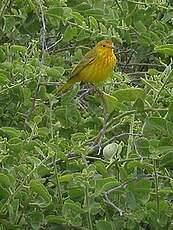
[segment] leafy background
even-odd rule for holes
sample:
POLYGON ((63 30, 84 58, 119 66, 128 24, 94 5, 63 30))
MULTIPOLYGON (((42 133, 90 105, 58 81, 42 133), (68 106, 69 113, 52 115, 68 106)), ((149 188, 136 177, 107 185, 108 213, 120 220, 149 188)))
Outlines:
POLYGON ((172 100, 173 72, 172 67, 173 45, 173 5, 172 0, 163 1, 157 0, 134 1, 102 0, 42 0, 2 0, 0 4, 0 156, 0 229, 86 229, 92 230, 147 229, 173 229, 172 215, 173 185, 173 105, 172 100), (64 95, 54 97, 52 91, 58 86, 65 82, 71 69, 94 44, 104 38, 110 38, 114 41, 117 51, 118 64, 112 77, 99 89, 104 91, 104 105, 98 93, 83 85, 76 85, 64 95))

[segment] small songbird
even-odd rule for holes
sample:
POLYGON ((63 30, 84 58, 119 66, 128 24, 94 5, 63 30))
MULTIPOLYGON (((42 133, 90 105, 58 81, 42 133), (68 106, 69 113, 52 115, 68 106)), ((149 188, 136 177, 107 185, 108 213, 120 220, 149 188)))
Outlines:
POLYGON ((95 47, 88 52, 72 71, 70 74, 69 79, 66 83, 56 90, 57 94, 62 93, 68 89, 76 83, 81 81, 84 82, 95 84, 102 81, 106 80, 111 74, 113 71, 115 64, 116 66, 117 60, 113 50, 114 48, 113 44, 111 40, 103 40, 99 42, 98 42, 95 47))

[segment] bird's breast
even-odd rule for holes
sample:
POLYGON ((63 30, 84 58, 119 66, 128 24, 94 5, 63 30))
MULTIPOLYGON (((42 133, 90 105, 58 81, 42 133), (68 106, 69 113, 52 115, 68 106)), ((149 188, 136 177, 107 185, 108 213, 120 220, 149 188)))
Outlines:
POLYGON ((117 61, 115 56, 112 52, 111 55, 103 55, 100 57, 96 58, 96 59, 93 63, 89 65, 80 72, 80 80, 83 81, 93 83, 95 83, 106 80, 111 74, 113 71, 115 65, 117 61))

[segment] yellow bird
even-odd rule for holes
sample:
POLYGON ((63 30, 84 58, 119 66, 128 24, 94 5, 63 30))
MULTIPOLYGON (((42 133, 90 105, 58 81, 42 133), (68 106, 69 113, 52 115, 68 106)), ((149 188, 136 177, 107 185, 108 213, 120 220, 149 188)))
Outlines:
POLYGON ((111 40, 103 40, 99 42, 98 42, 95 47, 88 52, 72 71, 69 76, 69 80, 56 91, 59 93, 61 93, 68 89, 76 83, 81 81, 90 83, 95 84, 102 81, 106 80, 111 74, 113 71, 115 64, 116 66, 117 60, 113 50, 114 48, 113 44, 111 40))

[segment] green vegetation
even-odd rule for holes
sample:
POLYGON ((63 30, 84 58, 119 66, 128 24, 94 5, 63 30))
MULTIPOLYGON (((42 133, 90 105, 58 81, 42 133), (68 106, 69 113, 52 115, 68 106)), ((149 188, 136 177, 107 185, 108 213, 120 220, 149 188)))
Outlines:
POLYGON ((173 63, 173 5, 172 0, 143 0, 139 1, 127 0, 31 0, 1 0, 0 5, 0 165, 0 230, 10 229, 79 230, 173 230, 173 210, 171 204, 173 197, 173 63), (104 38, 112 38, 117 49, 118 64, 112 77, 99 88, 107 93, 104 96, 105 106, 101 100, 100 93, 94 92, 86 85, 78 84, 64 95, 54 97, 52 93, 56 86, 65 82, 71 69, 94 44, 104 38))

